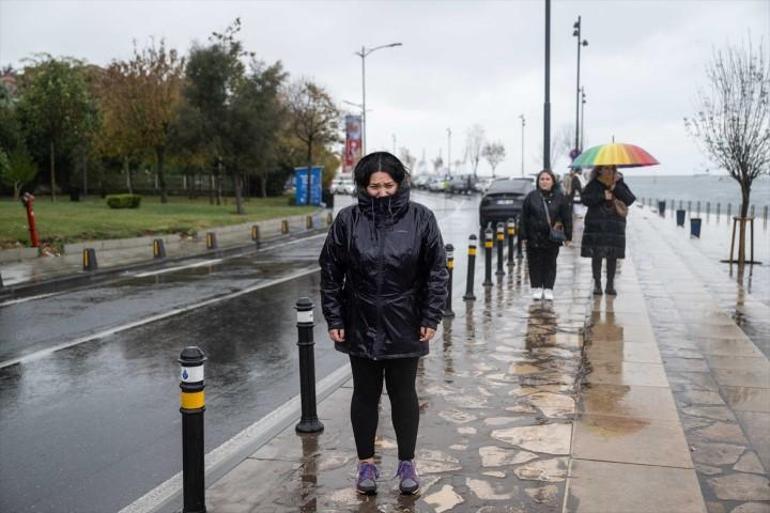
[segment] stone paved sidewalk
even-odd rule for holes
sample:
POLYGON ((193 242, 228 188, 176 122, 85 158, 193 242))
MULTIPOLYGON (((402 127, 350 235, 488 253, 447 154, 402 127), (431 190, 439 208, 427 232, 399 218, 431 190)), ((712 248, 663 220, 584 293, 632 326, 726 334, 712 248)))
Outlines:
POLYGON ((220 513, 265 512, 472 512, 481 513, 596 512, 703 513, 707 512, 691 456, 632 259, 623 262, 616 282, 621 294, 616 298, 592 298, 589 260, 578 258, 579 248, 568 248, 561 253, 554 304, 531 300, 522 263, 473 304, 455 303, 456 319, 445 321, 442 337, 434 343, 431 355, 423 360, 418 373, 418 392, 421 402, 421 424, 416 461, 425 484, 419 498, 399 496, 393 475, 397 462, 387 398, 383 398, 377 444, 381 469, 380 492, 376 497, 359 497, 354 493, 355 451, 348 417, 350 382, 319 404, 319 414, 327 429, 318 436, 300 436, 288 428, 208 489, 209 511, 220 513))

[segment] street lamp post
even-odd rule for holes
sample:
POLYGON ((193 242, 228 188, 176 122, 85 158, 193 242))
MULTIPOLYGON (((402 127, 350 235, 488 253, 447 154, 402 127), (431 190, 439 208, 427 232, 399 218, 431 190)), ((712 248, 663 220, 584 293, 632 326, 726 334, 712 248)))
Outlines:
POLYGON ((581 16, 578 16, 577 20, 573 25, 573 36, 577 38, 577 75, 576 98, 576 110, 575 143, 574 149, 578 154, 582 150, 582 146, 580 143, 580 133, 582 129, 580 125, 581 86, 580 85, 580 64, 581 46, 588 46, 588 41, 581 38, 581 16))
POLYGON ((451 176, 451 128, 447 128, 448 147, 447 168, 448 175, 451 176))
POLYGON ((580 120, 581 118, 580 137, 580 146, 579 148, 582 153, 584 145, 584 112, 586 101, 585 88, 581 87, 581 113, 580 120))
POLYGON ((366 135, 367 124, 366 119, 366 91, 365 86, 366 82, 365 77, 365 60, 368 55, 377 50, 391 47, 402 46, 402 43, 398 42, 370 48, 362 47, 360 52, 355 52, 355 55, 361 56, 362 68, 362 123, 363 127, 362 134, 362 151, 363 155, 366 155, 366 144, 367 140, 366 135))
POLYGON ((526 122, 524 115, 520 113, 519 117, 521 120, 521 176, 524 177, 524 129, 526 122))
POLYGON ((543 169, 551 169, 550 154, 550 24, 551 0, 545 0, 545 90, 544 115, 543 160, 543 169))

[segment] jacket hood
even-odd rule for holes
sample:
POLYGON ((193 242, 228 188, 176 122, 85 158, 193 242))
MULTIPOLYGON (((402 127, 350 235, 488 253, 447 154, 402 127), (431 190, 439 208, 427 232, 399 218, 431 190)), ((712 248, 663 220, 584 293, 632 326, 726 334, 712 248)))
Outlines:
POLYGON ((382 197, 373 197, 368 194, 365 189, 359 190, 357 195, 358 207, 365 216, 374 220, 391 218, 394 220, 400 218, 406 211, 408 207, 410 196, 410 190, 408 186, 402 183, 396 193, 390 196, 382 197))

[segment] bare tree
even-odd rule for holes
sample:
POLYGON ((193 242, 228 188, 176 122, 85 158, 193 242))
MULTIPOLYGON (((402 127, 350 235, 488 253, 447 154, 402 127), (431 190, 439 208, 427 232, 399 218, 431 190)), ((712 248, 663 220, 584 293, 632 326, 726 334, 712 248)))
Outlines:
POLYGON ((306 155, 308 167, 307 201, 309 206, 311 199, 311 172, 314 148, 322 147, 328 144, 339 141, 339 124, 341 115, 328 92, 321 87, 306 79, 300 79, 289 87, 287 95, 287 104, 291 120, 291 129, 294 135, 306 145, 307 151, 306 155))
POLYGON ((468 155, 473 171, 474 176, 476 176, 478 164, 482 155, 481 154, 482 149, 485 139, 485 132, 482 126, 478 124, 474 124, 468 131, 466 141, 466 154, 468 155))
POLYGON ((408 170, 412 171, 417 158, 412 155, 407 147, 401 147, 399 152, 400 156, 400 160, 404 163, 408 170))
POLYGON ((495 178, 495 169, 505 158, 505 148, 502 142, 496 141, 497 142, 486 143, 482 149, 482 155, 488 162, 492 170, 492 177, 495 178))
POLYGON ((684 120, 686 129, 700 145, 714 162, 728 171, 729 175, 740 184, 742 199, 740 214, 740 227, 738 263, 741 268, 745 262, 745 230, 752 183, 760 175, 770 173, 770 70, 761 43, 756 51, 749 40, 744 46, 729 46, 722 50, 715 50, 711 61, 706 67, 706 75, 710 86, 709 90, 699 90, 697 98, 697 111, 694 116, 684 120))

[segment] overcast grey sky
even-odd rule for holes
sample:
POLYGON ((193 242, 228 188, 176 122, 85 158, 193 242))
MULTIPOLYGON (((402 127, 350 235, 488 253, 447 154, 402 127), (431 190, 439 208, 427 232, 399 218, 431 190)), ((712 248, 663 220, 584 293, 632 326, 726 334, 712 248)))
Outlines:
MULTIPOLYGON (((452 128, 452 160, 462 156, 467 128, 477 123, 484 127, 488 139, 502 141, 508 156, 498 169, 499 174, 519 174, 521 165, 521 113, 526 117, 524 158, 527 173, 540 169, 544 91, 544 1, 448 1, 334 2, 317 0, 304 2, 176 1, 0 1, 0 65, 20 66, 21 60, 38 52, 81 58, 100 65, 130 56, 134 38, 142 45, 152 37, 165 38, 170 46, 186 52, 194 41, 205 42, 211 31, 224 29, 235 17, 242 17, 244 46, 269 63, 280 59, 293 77, 306 76, 324 85, 344 108, 343 100, 361 103, 361 61, 353 51, 398 41, 403 47, 379 50, 367 57, 368 150, 391 149, 394 134, 398 147, 407 146, 419 159, 424 150, 428 159, 447 154, 447 128, 452 128)), ((576 39, 572 35, 572 23, 582 15, 583 37, 590 42, 581 54, 581 81, 586 90, 585 147, 614 140, 639 144, 655 156, 663 165, 631 173, 684 174, 715 169, 685 132, 682 118, 693 113, 696 90, 706 85, 704 68, 714 49, 751 38, 770 54, 770 0, 608 0, 598 1, 552 1, 551 78, 552 135, 575 123, 576 39)), ((556 170, 565 169, 566 154, 554 163, 556 170)), ((482 162, 478 172, 489 173, 489 166, 482 162)))

